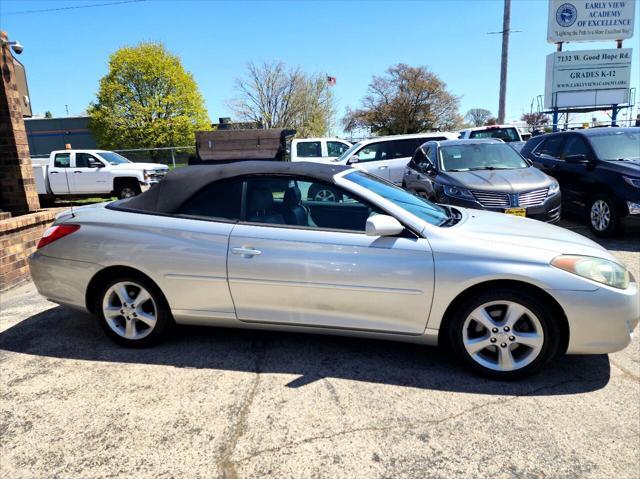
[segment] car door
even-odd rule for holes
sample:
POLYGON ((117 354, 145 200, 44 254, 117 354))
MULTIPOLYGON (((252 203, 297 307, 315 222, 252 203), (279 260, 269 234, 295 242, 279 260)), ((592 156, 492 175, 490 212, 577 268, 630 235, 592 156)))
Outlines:
POLYGON ((593 165, 594 155, 586 141, 578 134, 573 133, 568 135, 563 147, 563 151, 560 158, 561 164, 559 177, 561 186, 562 196, 564 206, 576 211, 581 211, 585 206, 588 199, 588 192, 594 190, 593 186, 596 182, 596 178, 593 165), (584 155, 585 163, 578 163, 567 161, 567 157, 584 155))
POLYGON ((405 181, 407 189, 422 197, 429 199, 435 197, 434 180, 437 170, 432 158, 434 158, 435 144, 425 144, 418 148, 406 168, 405 181))
POLYGON ((390 180, 389 169, 390 160, 388 157, 388 153, 391 141, 379 141, 364 145, 364 146, 354 154, 358 156, 358 162, 352 165, 354 166, 386 180, 390 180))
POLYGON ((540 143, 532 152, 530 158, 534 165, 536 167, 549 175, 555 177, 559 182, 562 189, 563 185, 561 180, 562 164, 563 163, 560 159, 563 150, 565 139, 565 135, 552 135, 540 143))
POLYGON ((405 168, 415 151, 425 139, 413 138, 408 139, 398 140, 389 142, 388 151, 388 156, 389 180, 393 183, 399 185, 402 183, 403 176, 405 168))
POLYGON ((84 152, 75 152, 73 161, 73 165, 70 169, 69 174, 74 186, 74 190, 78 193, 84 194, 93 193, 109 193, 112 189, 112 180, 111 175, 108 171, 104 169, 104 163, 92 154, 84 152), (96 166, 101 164, 101 168, 96 166))
MULTIPOLYGON (((247 221, 240 221, 232 231, 229 244, 228 265, 229 284, 238 319, 248 322, 262 322, 311 327, 377 331, 420 335, 425 329, 433 291, 433 261, 428 241, 410 234, 393 237, 368 237, 364 232, 367 216, 378 213, 376 208, 333 185, 341 194, 342 200, 334 203, 326 202, 300 201, 298 205, 307 211, 305 224, 286 224, 284 211, 292 206, 287 198, 306 196, 279 191, 271 177, 248 179, 245 190, 247 221)), ((292 177, 290 189, 308 190, 310 181, 292 177)))
POLYGON ((53 165, 48 168, 48 179, 51 190, 54 195, 64 195, 76 193, 73 187, 73 180, 70 176, 69 172, 71 164, 71 152, 61 152, 55 154, 53 165))

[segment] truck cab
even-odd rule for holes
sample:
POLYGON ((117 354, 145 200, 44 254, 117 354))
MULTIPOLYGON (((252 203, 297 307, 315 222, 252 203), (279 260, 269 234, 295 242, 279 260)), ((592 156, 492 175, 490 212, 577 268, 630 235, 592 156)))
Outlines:
POLYGON ((291 161, 327 162, 336 158, 341 155, 353 145, 349 142, 339 138, 306 138, 302 139, 293 139, 291 146, 291 161))
POLYGON ((152 163, 134 163, 115 152, 103 150, 58 150, 51 152, 49 159, 44 160, 32 159, 33 164, 36 188, 39 195, 48 196, 109 196, 114 195, 120 198, 133 196, 147 189, 162 179, 167 173, 169 168, 165 165, 152 163))

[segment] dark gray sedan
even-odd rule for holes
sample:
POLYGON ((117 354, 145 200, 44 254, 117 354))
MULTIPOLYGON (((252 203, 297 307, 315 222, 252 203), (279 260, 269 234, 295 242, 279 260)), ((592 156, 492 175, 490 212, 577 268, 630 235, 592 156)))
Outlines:
POLYGON ((403 186, 413 193, 438 203, 455 205, 470 208, 494 211, 528 217, 551 223, 559 222, 561 197, 557 181, 534 167, 510 146, 499 140, 487 139, 476 140, 454 140, 426 142, 418 148, 405 170, 403 186))

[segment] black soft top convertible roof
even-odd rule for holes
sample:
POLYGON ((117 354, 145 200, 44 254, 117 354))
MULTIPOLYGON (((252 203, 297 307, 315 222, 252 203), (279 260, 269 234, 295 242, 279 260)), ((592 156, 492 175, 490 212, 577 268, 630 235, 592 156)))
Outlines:
POLYGON ((218 165, 212 165, 190 166, 176 169, 170 172, 158 185, 139 195, 131 198, 113 203, 109 208, 116 209, 150 212, 165 214, 172 214, 188 199, 209 183, 229 178, 248 175, 290 175, 301 176, 326 182, 334 183, 333 176, 351 168, 346 166, 304 162, 254 161, 242 161, 218 165))

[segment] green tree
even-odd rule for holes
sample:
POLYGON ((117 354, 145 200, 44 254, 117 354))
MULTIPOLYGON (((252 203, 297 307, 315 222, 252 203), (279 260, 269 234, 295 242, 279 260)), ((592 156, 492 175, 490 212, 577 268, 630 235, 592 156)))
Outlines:
POLYGON ((384 76, 374 76, 368 88, 368 93, 362 101, 362 108, 355 110, 348 110, 343 120, 343 126, 346 131, 369 129, 376 134, 385 135, 416 133, 434 129, 445 130, 455 128, 463 122, 458 112, 459 98, 447 91, 445 83, 425 66, 414 67, 404 64, 398 64, 389 68, 384 76))
POLYGON ((296 128, 299 137, 324 136, 330 132, 335 114, 335 101, 325 75, 309 75, 296 68, 287 67, 283 62, 276 61, 259 64, 250 63, 244 76, 237 79, 235 87, 236 97, 229 102, 229 106, 241 120, 258 122, 266 128, 296 128))
POLYGON ((53 118, 52 112, 50 111, 46 111, 44 115, 45 118, 53 118))
POLYGON ((108 73, 101 79, 96 102, 89 107, 90 127, 100 147, 109 149, 124 148, 148 148, 191 145, 194 141, 194 131, 202 129, 210 129, 210 124, 203 98, 192 75, 185 70, 179 58, 169 53, 161 43, 144 42, 135 46, 121 48, 110 56, 108 73))

